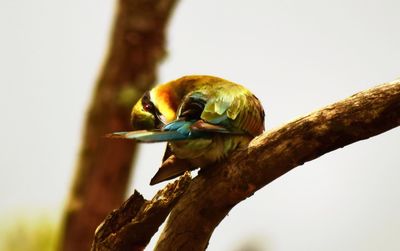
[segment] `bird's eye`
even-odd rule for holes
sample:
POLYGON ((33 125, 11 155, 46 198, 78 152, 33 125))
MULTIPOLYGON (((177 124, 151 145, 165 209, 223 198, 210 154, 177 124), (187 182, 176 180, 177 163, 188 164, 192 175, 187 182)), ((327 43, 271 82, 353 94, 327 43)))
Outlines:
POLYGON ((153 113, 154 109, 155 108, 153 103, 152 103, 150 99, 150 95, 149 92, 147 92, 143 95, 142 100, 142 104, 143 108, 145 111, 153 113))
POLYGON ((147 103, 143 105, 144 110, 150 112, 152 112, 154 109, 154 105, 151 103, 147 103))
POLYGON ((154 115, 156 127, 159 128, 161 128, 164 124, 165 126, 165 118, 160 112, 151 100, 150 98, 150 94, 151 93, 147 92, 142 96, 142 104, 143 110, 154 115))

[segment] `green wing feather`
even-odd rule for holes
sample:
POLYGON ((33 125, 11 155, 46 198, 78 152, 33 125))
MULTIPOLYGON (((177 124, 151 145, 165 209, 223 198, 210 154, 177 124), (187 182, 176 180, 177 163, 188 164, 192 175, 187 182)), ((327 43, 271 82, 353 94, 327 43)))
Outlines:
POLYGON ((235 125, 251 134, 251 135, 256 136, 260 134, 264 131, 264 111, 262 106, 258 99, 254 95, 250 94, 251 95, 246 95, 246 99, 245 104, 247 105, 242 105, 240 111, 237 116, 234 122, 235 125))
POLYGON ((264 130, 264 112, 260 101, 244 87, 229 82, 227 85, 209 92, 210 97, 208 99, 205 105, 201 118, 207 122, 222 125, 229 127, 233 130, 242 130, 254 136, 261 134, 264 130))

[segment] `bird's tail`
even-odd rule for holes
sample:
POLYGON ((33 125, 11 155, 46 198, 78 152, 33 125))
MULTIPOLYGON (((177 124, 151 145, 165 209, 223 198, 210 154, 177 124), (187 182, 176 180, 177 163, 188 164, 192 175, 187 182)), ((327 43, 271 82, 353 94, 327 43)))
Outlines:
POLYGON ((171 155, 168 159, 163 162, 161 167, 159 168, 157 172, 151 180, 150 185, 153 185, 161 182, 164 181, 172 179, 181 175, 188 171, 195 169, 187 160, 178 158, 174 155, 171 155))
POLYGON ((135 140, 148 143, 157 142, 174 141, 188 139, 188 136, 180 133, 176 131, 167 131, 155 130, 151 131, 145 130, 141 130, 137 131, 121 132, 116 132, 106 135, 106 137, 113 138, 119 138, 126 139, 135 140))

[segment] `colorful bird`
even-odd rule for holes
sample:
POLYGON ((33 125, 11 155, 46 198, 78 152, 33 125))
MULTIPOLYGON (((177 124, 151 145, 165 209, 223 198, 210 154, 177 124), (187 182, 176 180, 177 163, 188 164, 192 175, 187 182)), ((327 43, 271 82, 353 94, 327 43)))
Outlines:
POLYGON ((176 80, 160 85, 145 93, 132 109, 131 120, 134 131, 113 133, 111 137, 131 139, 143 142, 168 142, 162 165, 151 181, 151 185, 182 175, 185 171, 204 167, 225 159, 233 150, 246 148, 250 140, 264 131, 264 110, 259 100, 248 90, 242 86, 218 77, 208 76, 186 76, 176 80))

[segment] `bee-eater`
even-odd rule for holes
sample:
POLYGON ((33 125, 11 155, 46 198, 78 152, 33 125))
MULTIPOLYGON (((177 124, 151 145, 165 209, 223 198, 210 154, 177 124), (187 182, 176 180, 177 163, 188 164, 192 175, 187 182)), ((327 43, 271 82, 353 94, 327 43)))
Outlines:
POLYGON ((113 133, 111 137, 119 137, 136 140, 142 142, 168 142, 162 165, 150 183, 152 185, 178 176, 189 170, 206 167, 225 158, 234 150, 246 148, 250 140, 264 131, 264 110, 259 100, 247 89, 240 85, 221 78, 210 76, 196 75, 194 76, 186 76, 170 82, 160 85, 145 93, 132 109, 131 120, 134 131, 113 133))

